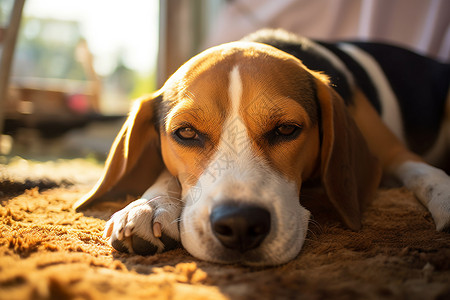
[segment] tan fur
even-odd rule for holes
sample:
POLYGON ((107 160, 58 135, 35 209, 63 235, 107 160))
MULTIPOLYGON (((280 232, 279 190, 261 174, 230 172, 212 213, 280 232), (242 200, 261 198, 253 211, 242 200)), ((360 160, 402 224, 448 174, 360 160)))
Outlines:
POLYGON ((402 163, 406 161, 414 161, 423 162, 423 159, 417 155, 409 151, 405 146, 388 128, 382 121, 380 117, 366 97, 361 91, 356 90, 354 99, 355 105, 348 108, 351 114, 365 138, 371 151, 381 162, 384 172, 391 173, 402 163))
POLYGON ((331 202, 349 227, 356 230, 361 227, 361 213, 365 205, 373 198, 381 176, 381 171, 378 162, 369 150, 365 140, 355 123, 348 113, 346 106, 339 95, 317 79, 318 95, 322 111, 323 137, 321 155, 322 163, 321 168, 323 185, 331 202))
MULTIPOLYGON (((246 127, 250 135, 255 152, 260 155, 279 172, 301 187, 303 181, 319 173, 328 196, 345 223, 352 229, 359 229, 361 222, 361 208, 372 197, 379 182, 380 172, 376 160, 372 157, 365 141, 348 112, 341 98, 329 87, 327 77, 309 70, 296 58, 267 45, 251 43, 233 43, 211 49, 195 57, 182 67, 169 79, 160 92, 147 99, 139 100, 115 141, 107 161, 104 176, 88 195, 75 204, 75 208, 82 208, 109 192, 143 193, 153 183, 163 166, 159 152, 159 143, 164 163, 170 173, 186 184, 193 185, 204 171, 219 142, 225 119, 230 109, 230 101, 227 97, 228 75, 234 65, 238 62, 244 87, 240 109, 246 127), (296 140, 271 146, 264 142, 263 135, 281 122, 291 122, 302 126, 302 133, 296 140), (209 137, 208 142, 201 148, 181 146, 172 139, 171 133, 188 123, 209 137), (168 111, 159 138, 150 121, 156 118, 154 112, 155 99, 165 102, 168 111), (358 161, 366 162, 363 166, 358 161)), ((355 110, 358 122, 364 122, 359 116, 361 110, 358 101, 355 110)), ((369 147, 374 144, 369 134, 369 147)), ((363 128, 370 130, 370 126, 366 124, 363 128)))
POLYGON ((90 192, 74 204, 74 209, 82 209, 90 205, 92 201, 102 200, 104 196, 129 194, 135 196, 141 195, 147 189, 149 184, 153 183, 163 168, 162 160, 160 159, 158 135, 151 121, 154 115, 154 102, 161 95, 157 92, 148 97, 144 97, 136 101, 132 110, 127 120, 115 140, 112 146, 105 164, 104 174, 90 192))

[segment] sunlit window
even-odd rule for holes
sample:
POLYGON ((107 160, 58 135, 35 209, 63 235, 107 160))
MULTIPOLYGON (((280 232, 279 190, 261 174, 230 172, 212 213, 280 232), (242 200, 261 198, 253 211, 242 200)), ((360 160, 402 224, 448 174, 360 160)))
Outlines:
MULTIPOLYGON (((66 0, 62 1, 46 0, 28 0, 25 5, 16 51, 11 82, 16 89, 28 89, 57 90, 67 94, 68 108, 80 113, 121 114, 129 109, 129 100, 155 89, 156 58, 158 46, 159 1, 137 0, 122 1, 118 0, 66 0)), ((36 101, 35 106, 40 104, 36 101)))

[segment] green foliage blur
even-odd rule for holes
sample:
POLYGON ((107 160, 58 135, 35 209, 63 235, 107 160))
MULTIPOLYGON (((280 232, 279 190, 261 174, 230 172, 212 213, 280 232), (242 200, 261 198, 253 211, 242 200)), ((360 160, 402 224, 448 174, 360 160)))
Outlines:
MULTIPOLYGON (((90 79, 76 55, 77 47, 81 41, 84 41, 78 22, 74 21, 47 19, 40 19, 23 17, 14 59, 12 75, 16 78, 66 79, 64 80, 86 81, 90 79)), ((102 84, 103 94, 102 98, 114 95, 125 101, 133 99, 152 92, 156 89, 155 70, 144 74, 140 73, 125 66, 122 59, 121 53, 117 53, 116 66, 111 73, 100 78, 102 84)))

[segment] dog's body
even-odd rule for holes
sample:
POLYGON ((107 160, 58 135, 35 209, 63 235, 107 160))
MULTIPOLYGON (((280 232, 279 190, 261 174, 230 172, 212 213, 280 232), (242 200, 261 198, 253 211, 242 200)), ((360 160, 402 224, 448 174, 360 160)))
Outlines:
POLYGON ((444 158, 446 149, 438 140, 439 133, 444 134, 444 113, 449 89, 450 75, 450 66, 420 55, 405 49, 385 44, 365 42, 346 42, 332 43, 320 42, 272 31, 256 33, 247 37, 246 39, 271 45, 295 56, 301 60, 309 69, 321 71, 330 77, 330 84, 343 99, 346 105, 352 105, 354 97, 354 86, 358 87, 381 116, 383 121, 396 136, 412 151, 424 157, 426 161, 435 164, 445 164, 440 159, 444 158))
POLYGON ((361 227, 361 211, 374 195, 379 183, 381 172, 394 177, 409 188, 430 211, 439 231, 450 226, 450 178, 442 171, 425 163, 421 157, 406 149, 404 142, 434 164, 448 160, 450 136, 449 66, 389 46, 365 43, 320 44, 279 31, 266 31, 249 37, 244 41, 226 44, 206 50, 183 65, 158 92, 137 102, 113 145, 107 161, 104 175, 88 195, 76 203, 74 207, 83 207, 97 200, 118 192, 144 196, 115 214, 106 225, 105 234, 117 250, 145 254, 151 254, 174 248, 180 241, 192 255, 205 260, 224 263, 238 262, 250 265, 273 265, 287 262, 299 253, 306 235, 310 213, 299 204, 299 195, 302 184, 309 179, 320 178, 326 194, 346 225, 355 231, 361 227), (406 77, 396 76, 390 62, 398 62, 406 77), (331 83, 326 76, 314 71, 322 71, 331 77, 331 83), (389 58, 383 54, 388 49, 389 58), (384 74, 391 76, 388 82, 384 74), (423 105, 432 109, 425 111, 423 105))

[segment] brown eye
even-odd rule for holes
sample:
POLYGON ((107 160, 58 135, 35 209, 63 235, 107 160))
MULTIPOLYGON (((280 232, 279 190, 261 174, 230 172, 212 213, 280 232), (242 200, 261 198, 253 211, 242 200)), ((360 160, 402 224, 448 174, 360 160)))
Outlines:
POLYGON ((299 128, 299 127, 295 125, 291 125, 286 124, 279 126, 275 129, 275 133, 278 135, 283 136, 290 136, 296 132, 299 128))
POLYGON ((265 138, 269 144, 274 145, 285 142, 288 142, 296 139, 301 133, 303 128, 301 125, 293 123, 283 123, 285 124, 280 124, 268 132, 264 135, 265 138))
POLYGON ((187 140, 191 140, 199 138, 197 133, 193 128, 189 127, 184 127, 182 128, 178 128, 180 129, 176 130, 176 134, 180 139, 187 140))

